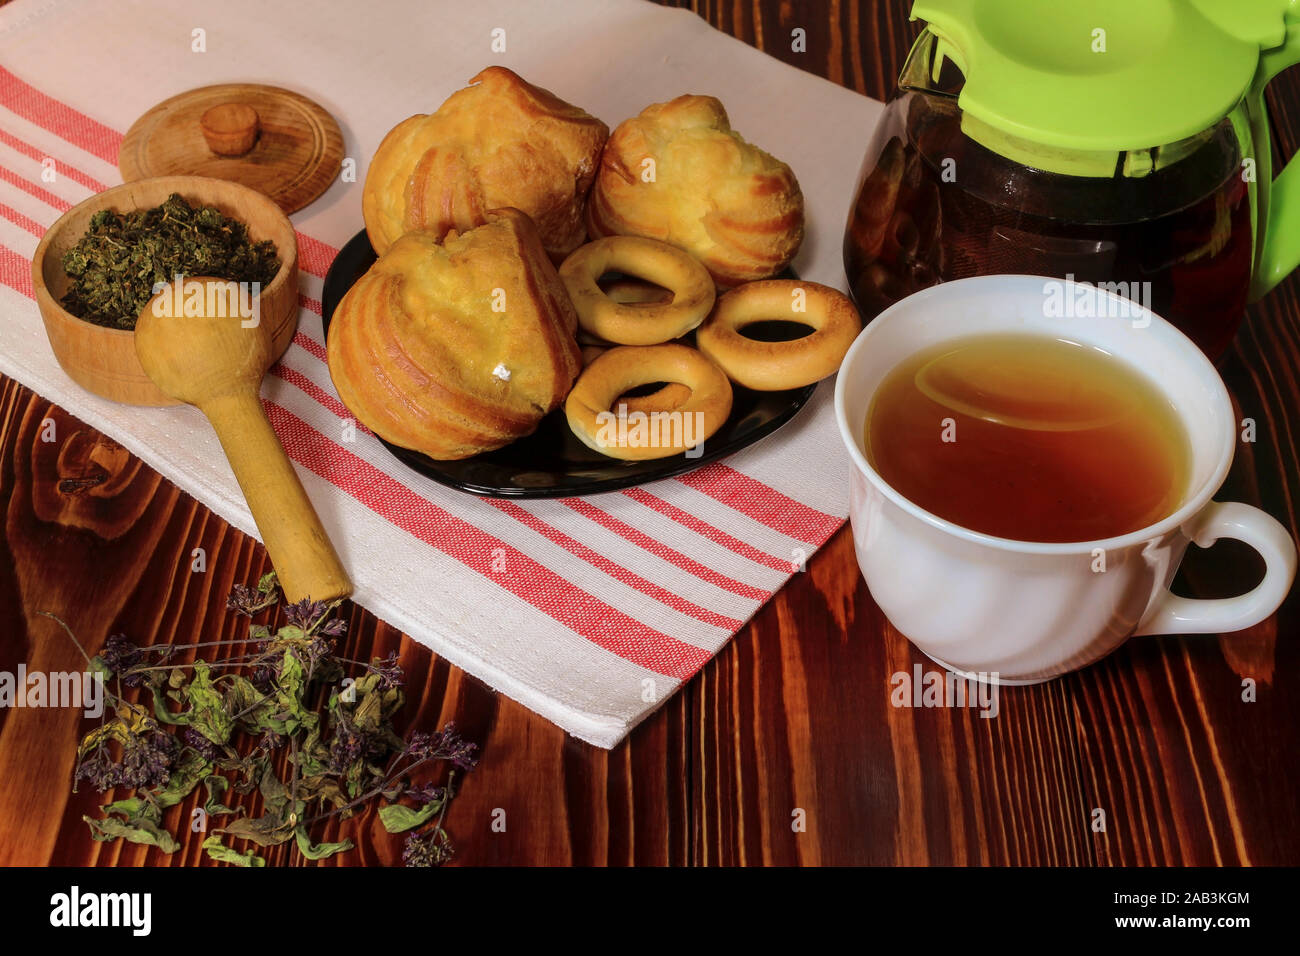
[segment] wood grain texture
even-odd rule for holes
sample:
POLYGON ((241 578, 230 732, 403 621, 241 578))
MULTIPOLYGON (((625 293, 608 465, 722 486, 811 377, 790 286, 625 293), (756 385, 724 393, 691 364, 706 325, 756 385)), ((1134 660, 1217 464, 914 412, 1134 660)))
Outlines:
POLYGON ((270 196, 286 214, 297 211, 321 196, 339 174, 344 143, 337 121, 318 103, 290 90, 261 84, 229 83, 189 90, 159 103, 135 121, 125 135, 119 151, 119 166, 124 182, 160 176, 195 175, 235 181, 270 196), (235 155, 216 154, 201 124, 209 110, 235 106, 254 110, 256 135, 250 148, 235 155))
MULTIPOLYGON (((1138 638, 1098 665, 1043 686, 1003 690, 998 717, 984 720, 975 710, 893 708, 889 676, 927 661, 887 624, 859 578, 848 533, 843 529, 703 671, 611 753, 588 747, 434 656, 361 609, 349 609, 348 657, 399 652, 411 693, 405 715, 427 727, 452 719, 485 749, 446 818, 462 864, 1137 864, 1294 863, 1300 861, 1300 700, 1293 679, 1300 661, 1300 601, 1293 595, 1274 618, 1232 637, 1138 638), (1245 678, 1258 682, 1257 702, 1241 700, 1245 678), (496 809, 506 811, 506 833, 490 830, 496 809), (1107 814, 1104 834, 1089 826, 1096 809, 1107 814)), ((6 516, 0 555, 0 669, 77 666, 77 655, 36 610, 58 612, 93 648, 117 630, 144 642, 232 637, 240 625, 223 607, 230 585, 254 580, 267 566, 264 551, 72 416, 11 382, 0 383, 0 497, 6 516), (190 573, 190 550, 207 548, 208 572, 190 573), (41 443, 41 422, 55 421, 59 441, 41 443)), ((137 847, 93 844, 79 818, 100 802, 92 793, 68 794, 77 720, 56 711, 0 710, 0 862, 182 865, 201 862, 197 838, 171 857, 137 847)), ((1259 440, 1242 446, 1221 497, 1259 504, 1296 533, 1300 498, 1300 284, 1294 276, 1254 309, 1221 367, 1240 414, 1256 420, 1259 440)), ((908 23, 903 0, 704 0, 691 5, 712 24, 784 60, 878 98, 887 97, 917 26, 908 23), (790 50, 791 29, 806 29, 807 53, 790 50)), ((1175 589, 1194 596, 1224 596, 1254 583, 1261 569, 1246 548, 1226 543, 1188 556, 1175 589)), ((1288 156, 1300 137, 1300 71, 1291 71, 1270 88, 1276 149, 1288 156)), ((401 847, 369 816, 337 827, 359 843, 343 864, 397 863, 401 847)), ((173 831, 190 807, 172 810, 173 831)))

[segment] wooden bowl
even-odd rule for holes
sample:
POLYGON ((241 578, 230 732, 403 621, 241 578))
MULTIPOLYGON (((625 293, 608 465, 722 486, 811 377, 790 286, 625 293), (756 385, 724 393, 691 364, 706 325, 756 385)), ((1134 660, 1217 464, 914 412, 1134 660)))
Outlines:
POLYGON ((137 181, 109 189, 74 206, 51 226, 37 247, 32 266, 34 292, 52 349, 62 368, 75 382, 92 393, 122 403, 159 407, 180 404, 156 387, 143 370, 136 354, 133 331, 102 327, 71 315, 59 304, 71 283, 62 266, 63 254, 86 233, 92 215, 105 208, 122 213, 159 206, 174 192, 193 203, 214 206, 227 216, 244 222, 253 241, 272 240, 282 262, 275 278, 260 293, 260 320, 269 324, 276 359, 284 352, 296 331, 298 312, 298 276, 296 234, 289 219, 271 199, 256 191, 233 182, 196 176, 168 176, 137 181))

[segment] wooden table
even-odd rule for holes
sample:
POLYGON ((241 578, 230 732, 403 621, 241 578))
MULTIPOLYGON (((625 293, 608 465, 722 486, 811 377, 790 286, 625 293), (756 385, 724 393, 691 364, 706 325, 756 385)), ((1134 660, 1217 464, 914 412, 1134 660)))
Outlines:
MULTIPOLYGON (((412 695, 405 716, 429 727, 452 718, 484 751, 446 818, 462 864, 849 864, 1268 864, 1300 862, 1300 668, 1300 599, 1293 595, 1273 619, 1232 637, 1138 638, 1097 666, 1042 686, 1004 690, 996 720, 962 709, 895 709, 889 705, 889 675, 927 661, 883 619, 859 577, 846 528, 703 671, 612 753, 585 745, 446 663, 360 608, 350 607, 345 655, 358 659, 398 649, 412 695), (490 829, 495 808, 506 809, 506 833, 490 829), (1241 699, 1247 677, 1258 683, 1256 702, 1241 699), (1105 833, 1090 826, 1097 808, 1105 810, 1105 833), (791 827, 801 809, 805 830, 791 827)), ((233 582, 253 582, 268 566, 263 550, 106 438, 11 380, 0 381, 0 502, 5 510, 0 569, 0 670, 80 668, 79 655, 38 611, 56 612, 93 648, 118 631, 141 643, 209 640, 243 633, 224 601, 233 582), (209 571, 192 574, 190 554, 205 547, 209 571), (56 422, 58 443, 40 441, 46 418, 56 422)), ((68 793, 79 720, 73 710, 0 710, 0 863, 176 865, 203 861, 197 834, 171 857, 135 845, 93 843, 81 819, 101 802, 94 792, 68 793)), ((1300 284, 1294 276, 1254 309, 1221 369, 1242 415, 1257 420, 1259 441, 1242 446, 1221 497, 1259 504, 1297 532, 1300 497, 1300 284)), ((692 4, 710 23, 795 65, 880 99, 888 97, 917 26, 907 22, 905 0, 704 0, 692 4), (807 52, 790 49, 795 27, 806 29, 807 52)), ((1248 551, 1230 543, 1189 555, 1178 587, 1195 596, 1221 596, 1251 585, 1260 572, 1248 551)), ((338 827, 360 846, 338 863, 398 863, 401 845, 370 814, 338 827)), ((1288 155, 1300 140, 1300 72, 1292 71, 1269 90, 1276 140, 1288 155)), ((181 806, 167 820, 180 839, 188 835, 179 822, 181 806)))

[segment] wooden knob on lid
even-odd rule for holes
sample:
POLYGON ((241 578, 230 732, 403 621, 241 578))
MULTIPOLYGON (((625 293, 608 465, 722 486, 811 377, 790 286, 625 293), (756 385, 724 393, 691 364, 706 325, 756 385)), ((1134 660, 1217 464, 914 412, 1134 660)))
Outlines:
POLYGON ((221 103, 205 111, 200 118, 200 126, 205 139, 212 152, 221 156, 239 156, 251 150, 257 138, 259 130, 259 118, 255 109, 245 103, 221 103))

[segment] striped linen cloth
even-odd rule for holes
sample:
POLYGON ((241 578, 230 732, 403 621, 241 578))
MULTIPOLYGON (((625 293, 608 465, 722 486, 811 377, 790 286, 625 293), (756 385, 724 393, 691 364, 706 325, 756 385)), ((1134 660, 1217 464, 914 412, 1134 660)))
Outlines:
POLYGON ((708 660, 841 524, 847 511, 847 464, 834 427, 829 381, 790 425, 746 451, 683 476, 616 493, 554 501, 485 500, 451 491, 405 469, 363 430, 347 441, 348 414, 334 391, 324 359, 320 317, 322 280, 338 248, 361 228, 360 199, 366 161, 388 128, 412 113, 430 111, 486 64, 501 63, 615 125, 644 106, 688 91, 722 98, 737 129, 793 166, 805 191, 810 233, 796 266, 801 275, 843 289, 840 237, 865 142, 881 105, 786 65, 714 30, 694 15, 633 0, 400 2, 353 5, 235 0, 218 5, 156 1, 18 0, 0 9, 0 369, 109 435, 238 528, 257 532, 214 436, 196 409, 138 409, 101 400, 77 388, 55 363, 31 294, 30 260, 41 233, 72 204, 121 181, 115 162, 123 133, 149 106, 187 89, 218 82, 264 82, 296 89, 321 103, 338 118, 357 173, 295 216, 302 272, 300 331, 262 389, 266 410, 356 585, 355 600, 459 666, 591 744, 611 748, 708 660))

